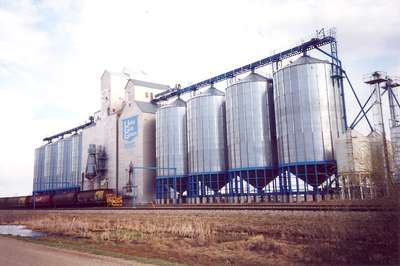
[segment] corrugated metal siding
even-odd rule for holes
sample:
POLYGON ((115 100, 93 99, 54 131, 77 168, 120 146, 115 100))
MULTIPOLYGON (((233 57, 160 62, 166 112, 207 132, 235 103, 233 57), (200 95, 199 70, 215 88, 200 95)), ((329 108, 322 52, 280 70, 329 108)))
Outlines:
POLYGON ((400 127, 395 127, 391 128, 391 137, 393 153, 394 170, 395 174, 394 176, 397 183, 400 183, 400 127))
POLYGON ((270 120, 268 104, 268 96, 267 91, 268 87, 268 83, 267 79, 257 74, 252 73, 244 79, 228 87, 226 91, 226 115, 229 168, 233 169, 253 167, 265 167, 272 166, 273 162, 271 137, 270 130, 270 120))
POLYGON ((280 70, 274 74, 275 109, 277 130, 278 151, 280 163, 291 163, 309 161, 315 161, 334 160, 334 155, 333 143, 341 131, 340 114, 340 106, 337 106, 339 96, 338 91, 333 88, 331 80, 330 64, 307 56, 299 59, 292 64, 280 70))
POLYGON ((200 173, 224 171, 227 169, 227 154, 225 114, 225 99, 224 94, 213 88, 191 99, 187 103, 187 126, 188 148, 188 163, 189 173, 200 173))
POLYGON ((174 172, 171 168, 176 168, 176 175, 187 175, 187 138, 186 115, 186 109, 185 102, 179 99, 178 99, 169 105, 161 108, 156 112, 156 149, 157 167, 162 168, 157 171, 157 176, 174 176, 174 172))

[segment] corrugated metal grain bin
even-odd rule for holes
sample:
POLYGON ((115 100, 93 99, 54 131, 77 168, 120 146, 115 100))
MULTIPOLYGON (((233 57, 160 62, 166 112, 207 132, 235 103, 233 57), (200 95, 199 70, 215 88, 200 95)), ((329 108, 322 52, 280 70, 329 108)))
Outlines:
POLYGON ((38 147, 40 148, 35 149, 34 168, 34 180, 33 189, 34 191, 43 190, 44 188, 44 178, 45 158, 45 146, 38 147))
POLYGON ((381 177, 383 181, 383 179, 385 171, 385 163, 383 145, 383 140, 381 135, 374 132, 368 136, 370 142, 371 154, 372 165, 372 169, 375 175, 381 177))
POLYGON ((245 78, 226 88, 226 113, 227 135, 229 169, 240 169, 252 167, 262 167, 271 166, 273 162, 272 145, 270 127, 270 120, 268 100, 268 91, 269 81, 264 77, 256 73, 252 73, 245 78))
POLYGON ((71 180, 70 182, 74 185, 79 185, 80 183, 81 178, 82 158, 82 134, 76 134, 70 137, 72 141, 71 146, 71 180))
POLYGON ((397 183, 400 183, 400 127, 394 127, 392 128, 391 129, 391 136, 393 155, 393 164, 394 176, 395 180, 393 180, 397 183))
POLYGON ((167 105, 159 108, 156 113, 156 159, 158 168, 166 168, 157 170, 157 176, 173 176, 174 172, 171 168, 176 168, 176 175, 187 175, 187 139, 186 116, 186 103, 179 98, 167 105))
POLYGON ((388 149, 387 150, 388 154, 387 154, 389 161, 389 167, 387 167, 385 155, 382 135, 372 132, 368 137, 370 141, 371 153, 372 168, 373 172, 372 177, 373 182, 378 192, 377 192, 380 197, 388 193, 389 186, 391 182, 387 179, 390 178, 389 174, 392 170, 391 168, 393 165, 393 160, 392 145, 388 140, 386 144, 388 149))
POLYGON ((54 189, 56 188, 55 184, 57 179, 57 170, 58 144, 56 141, 55 143, 51 143, 46 145, 45 148, 45 158, 44 175, 43 184, 44 190, 54 189))
POLYGON ((70 187, 71 170, 72 166, 71 161, 71 142, 72 142, 70 138, 64 138, 66 139, 59 140, 58 143, 57 165, 57 169, 56 178, 54 184, 55 188, 60 188, 58 189, 70 187))
POLYGON ((225 94, 211 86, 208 90, 188 100, 187 105, 187 121, 188 143, 188 163, 189 173, 202 173, 223 171, 227 169, 227 157, 225 113, 225 94))
POLYGON ((337 170, 339 175, 351 173, 357 173, 361 172, 366 173, 372 173, 371 154, 371 147, 369 138, 354 130, 347 130, 340 138, 335 141, 335 146, 337 157, 337 170))
POLYGON ((331 79, 331 66, 329 62, 313 58, 309 56, 303 56, 298 59, 286 67, 274 73, 274 86, 275 110, 277 133, 277 140, 279 160, 280 164, 303 162, 309 162, 334 160, 334 140, 339 137, 341 131, 339 91, 333 87, 331 79))

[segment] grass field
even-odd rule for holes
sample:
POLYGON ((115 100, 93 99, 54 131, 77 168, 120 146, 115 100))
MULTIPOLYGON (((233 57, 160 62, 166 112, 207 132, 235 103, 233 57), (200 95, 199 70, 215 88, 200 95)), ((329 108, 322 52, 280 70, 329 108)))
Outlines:
POLYGON ((357 212, 292 212, 270 211, 140 211, 133 212, 119 211, 71 211, 66 212, 58 211, 0 211, 0 224, 23 224, 33 229, 49 233, 44 241, 94 248, 99 252, 109 252, 125 255, 152 258, 193 265, 236 265, 341 264, 399 264, 399 213, 357 212))

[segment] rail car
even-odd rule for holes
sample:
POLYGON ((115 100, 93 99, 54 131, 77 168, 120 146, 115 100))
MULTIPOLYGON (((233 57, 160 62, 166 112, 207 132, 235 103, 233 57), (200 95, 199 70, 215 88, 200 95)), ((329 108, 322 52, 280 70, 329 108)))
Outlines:
POLYGON ((12 197, 0 198, 0 209, 18 209, 41 208, 52 208, 95 207, 121 207, 123 203, 122 197, 117 196, 112 189, 97 189, 93 190, 74 192, 66 192, 51 194, 42 194, 31 196, 12 197))

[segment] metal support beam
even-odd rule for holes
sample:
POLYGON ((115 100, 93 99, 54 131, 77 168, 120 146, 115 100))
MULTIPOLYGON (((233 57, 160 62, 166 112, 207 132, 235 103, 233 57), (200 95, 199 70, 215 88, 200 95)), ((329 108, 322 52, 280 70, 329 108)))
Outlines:
POLYGON ((358 97, 350 81, 346 72, 346 71, 342 70, 344 71, 342 71, 346 78, 353 94, 355 97, 357 102, 363 113, 363 118, 364 116, 369 126, 371 131, 373 131, 374 130, 368 118, 358 97))
POLYGON ((169 90, 155 95, 155 99, 151 100, 154 104, 160 101, 164 101, 172 97, 178 96, 182 94, 197 90, 202 87, 216 83, 239 75, 276 62, 282 61, 282 60, 305 52, 331 43, 336 41, 333 36, 326 36, 322 38, 313 38, 310 40, 297 46, 279 53, 249 64, 235 69, 222 74, 200 82, 192 85, 188 87, 181 89, 173 90, 169 90))
POLYGON ((353 127, 352 125, 351 129, 354 129, 357 125, 364 117, 365 116, 367 115, 369 111, 373 108, 374 105, 371 105, 358 120, 353 122, 353 127))
MULTIPOLYGON (((361 109, 357 115, 354 119, 350 126, 351 129, 354 129, 354 123, 358 120, 359 116, 363 113, 363 109, 364 111, 367 104, 368 104, 375 92, 375 90, 373 90, 373 91, 368 98, 364 104, 362 109, 361 109)), ((362 117, 363 119, 363 116, 362 117)))
POLYGON ((89 122, 86 123, 77 127, 73 128, 63 132, 57 134, 49 137, 44 138, 43 141, 48 141, 50 144, 52 140, 57 138, 64 137, 64 135, 72 134, 73 133, 77 133, 78 131, 83 129, 93 124, 94 124, 94 117, 92 116, 89 117, 89 122))
MULTIPOLYGON (((367 117, 368 112, 372 109, 374 105, 372 104, 369 108, 365 110, 365 107, 369 101, 369 100, 364 104, 364 112, 360 111, 359 115, 360 114, 363 113, 361 117, 360 118, 358 114, 357 116, 350 127, 352 129, 354 129, 361 120, 365 117, 367 117)), ((375 90, 374 89, 369 99, 372 97, 372 96, 375 92, 375 90)), ((385 91, 380 95, 382 96, 384 95, 386 91, 385 91)))
POLYGON ((334 88, 335 86, 335 79, 337 82, 336 86, 338 87, 341 100, 341 108, 344 129, 348 128, 347 118, 346 105, 344 91, 343 77, 344 69, 343 71, 341 60, 339 60, 337 53, 337 47, 336 40, 330 44, 331 48, 331 54, 330 54, 323 50, 318 47, 313 47, 317 50, 327 56, 331 58, 332 72, 332 80, 334 88))
POLYGON ((396 96, 391 89, 390 92, 393 98, 397 104, 397 105, 400 109, 400 104, 396 96))
POLYGON ((396 97, 396 96, 391 87, 390 87, 388 88, 387 89, 388 93, 389 107, 391 119, 391 127, 396 126, 399 124, 399 120, 400 118, 398 114, 398 111, 396 111, 396 107, 400 109, 400 105, 396 97), (396 105, 397 103, 397 107, 396 105))

